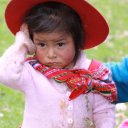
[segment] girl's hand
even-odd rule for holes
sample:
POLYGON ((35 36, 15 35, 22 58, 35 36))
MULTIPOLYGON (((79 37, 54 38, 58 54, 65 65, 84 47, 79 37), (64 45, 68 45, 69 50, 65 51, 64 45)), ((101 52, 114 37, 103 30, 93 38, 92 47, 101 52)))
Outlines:
POLYGON ((21 49, 25 48, 26 49, 28 54, 33 54, 35 52, 36 48, 34 44, 31 39, 30 40, 28 28, 26 24, 23 24, 21 27, 19 32, 17 32, 16 37, 16 43, 21 45, 21 49))

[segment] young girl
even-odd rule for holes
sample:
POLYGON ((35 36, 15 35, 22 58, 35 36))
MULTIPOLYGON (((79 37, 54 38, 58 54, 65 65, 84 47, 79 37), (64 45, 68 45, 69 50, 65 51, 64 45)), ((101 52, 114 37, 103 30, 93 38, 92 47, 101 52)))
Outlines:
POLYGON ((94 47, 103 42, 107 36, 109 31, 107 23, 99 12, 85 0, 53 0, 55 1, 47 0, 11 0, 8 5, 5 14, 7 24, 12 33, 16 35, 15 43, 8 49, 0 59, 0 82, 5 85, 14 88, 23 92, 25 96, 25 108, 22 128, 114 128, 115 120, 114 122, 115 114, 115 105, 111 103, 117 100, 115 84, 113 82, 111 78, 111 71, 99 62, 95 60, 88 60, 82 50, 94 47), (33 57, 26 57, 27 54, 32 54, 35 53, 33 57))

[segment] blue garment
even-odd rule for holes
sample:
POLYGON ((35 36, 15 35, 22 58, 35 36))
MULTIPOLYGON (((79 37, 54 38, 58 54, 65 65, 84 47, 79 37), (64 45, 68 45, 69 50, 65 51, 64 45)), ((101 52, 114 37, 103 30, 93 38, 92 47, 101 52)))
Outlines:
POLYGON ((105 65, 111 69, 112 73, 113 80, 114 80, 117 87, 118 99, 116 103, 121 103, 128 102, 128 57, 124 57, 126 58, 123 58, 121 62, 113 62, 105 63, 105 65))

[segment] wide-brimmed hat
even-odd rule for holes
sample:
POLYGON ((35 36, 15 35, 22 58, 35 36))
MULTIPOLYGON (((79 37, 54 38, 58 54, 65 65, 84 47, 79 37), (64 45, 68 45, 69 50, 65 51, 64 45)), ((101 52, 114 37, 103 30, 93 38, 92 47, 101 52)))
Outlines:
POLYGON ((85 44, 83 49, 87 49, 96 46, 104 41, 108 35, 109 29, 108 25, 104 18, 99 12, 99 11, 92 6, 92 5, 87 2, 87 0, 10 0, 10 1, 7 6, 5 12, 5 18, 7 25, 10 30, 14 35, 20 30, 20 26, 22 25, 24 17, 25 16, 27 11, 29 10, 34 6, 40 3, 51 1, 53 2, 54 1, 63 3, 69 6, 75 10, 80 16, 83 23, 85 34, 85 44))

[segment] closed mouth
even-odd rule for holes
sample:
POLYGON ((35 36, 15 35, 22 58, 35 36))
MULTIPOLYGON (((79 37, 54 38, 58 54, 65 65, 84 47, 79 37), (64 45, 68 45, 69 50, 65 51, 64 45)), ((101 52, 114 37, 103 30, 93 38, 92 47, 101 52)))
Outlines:
POLYGON ((62 65, 59 63, 55 62, 52 62, 44 64, 49 67, 60 67, 62 65))

